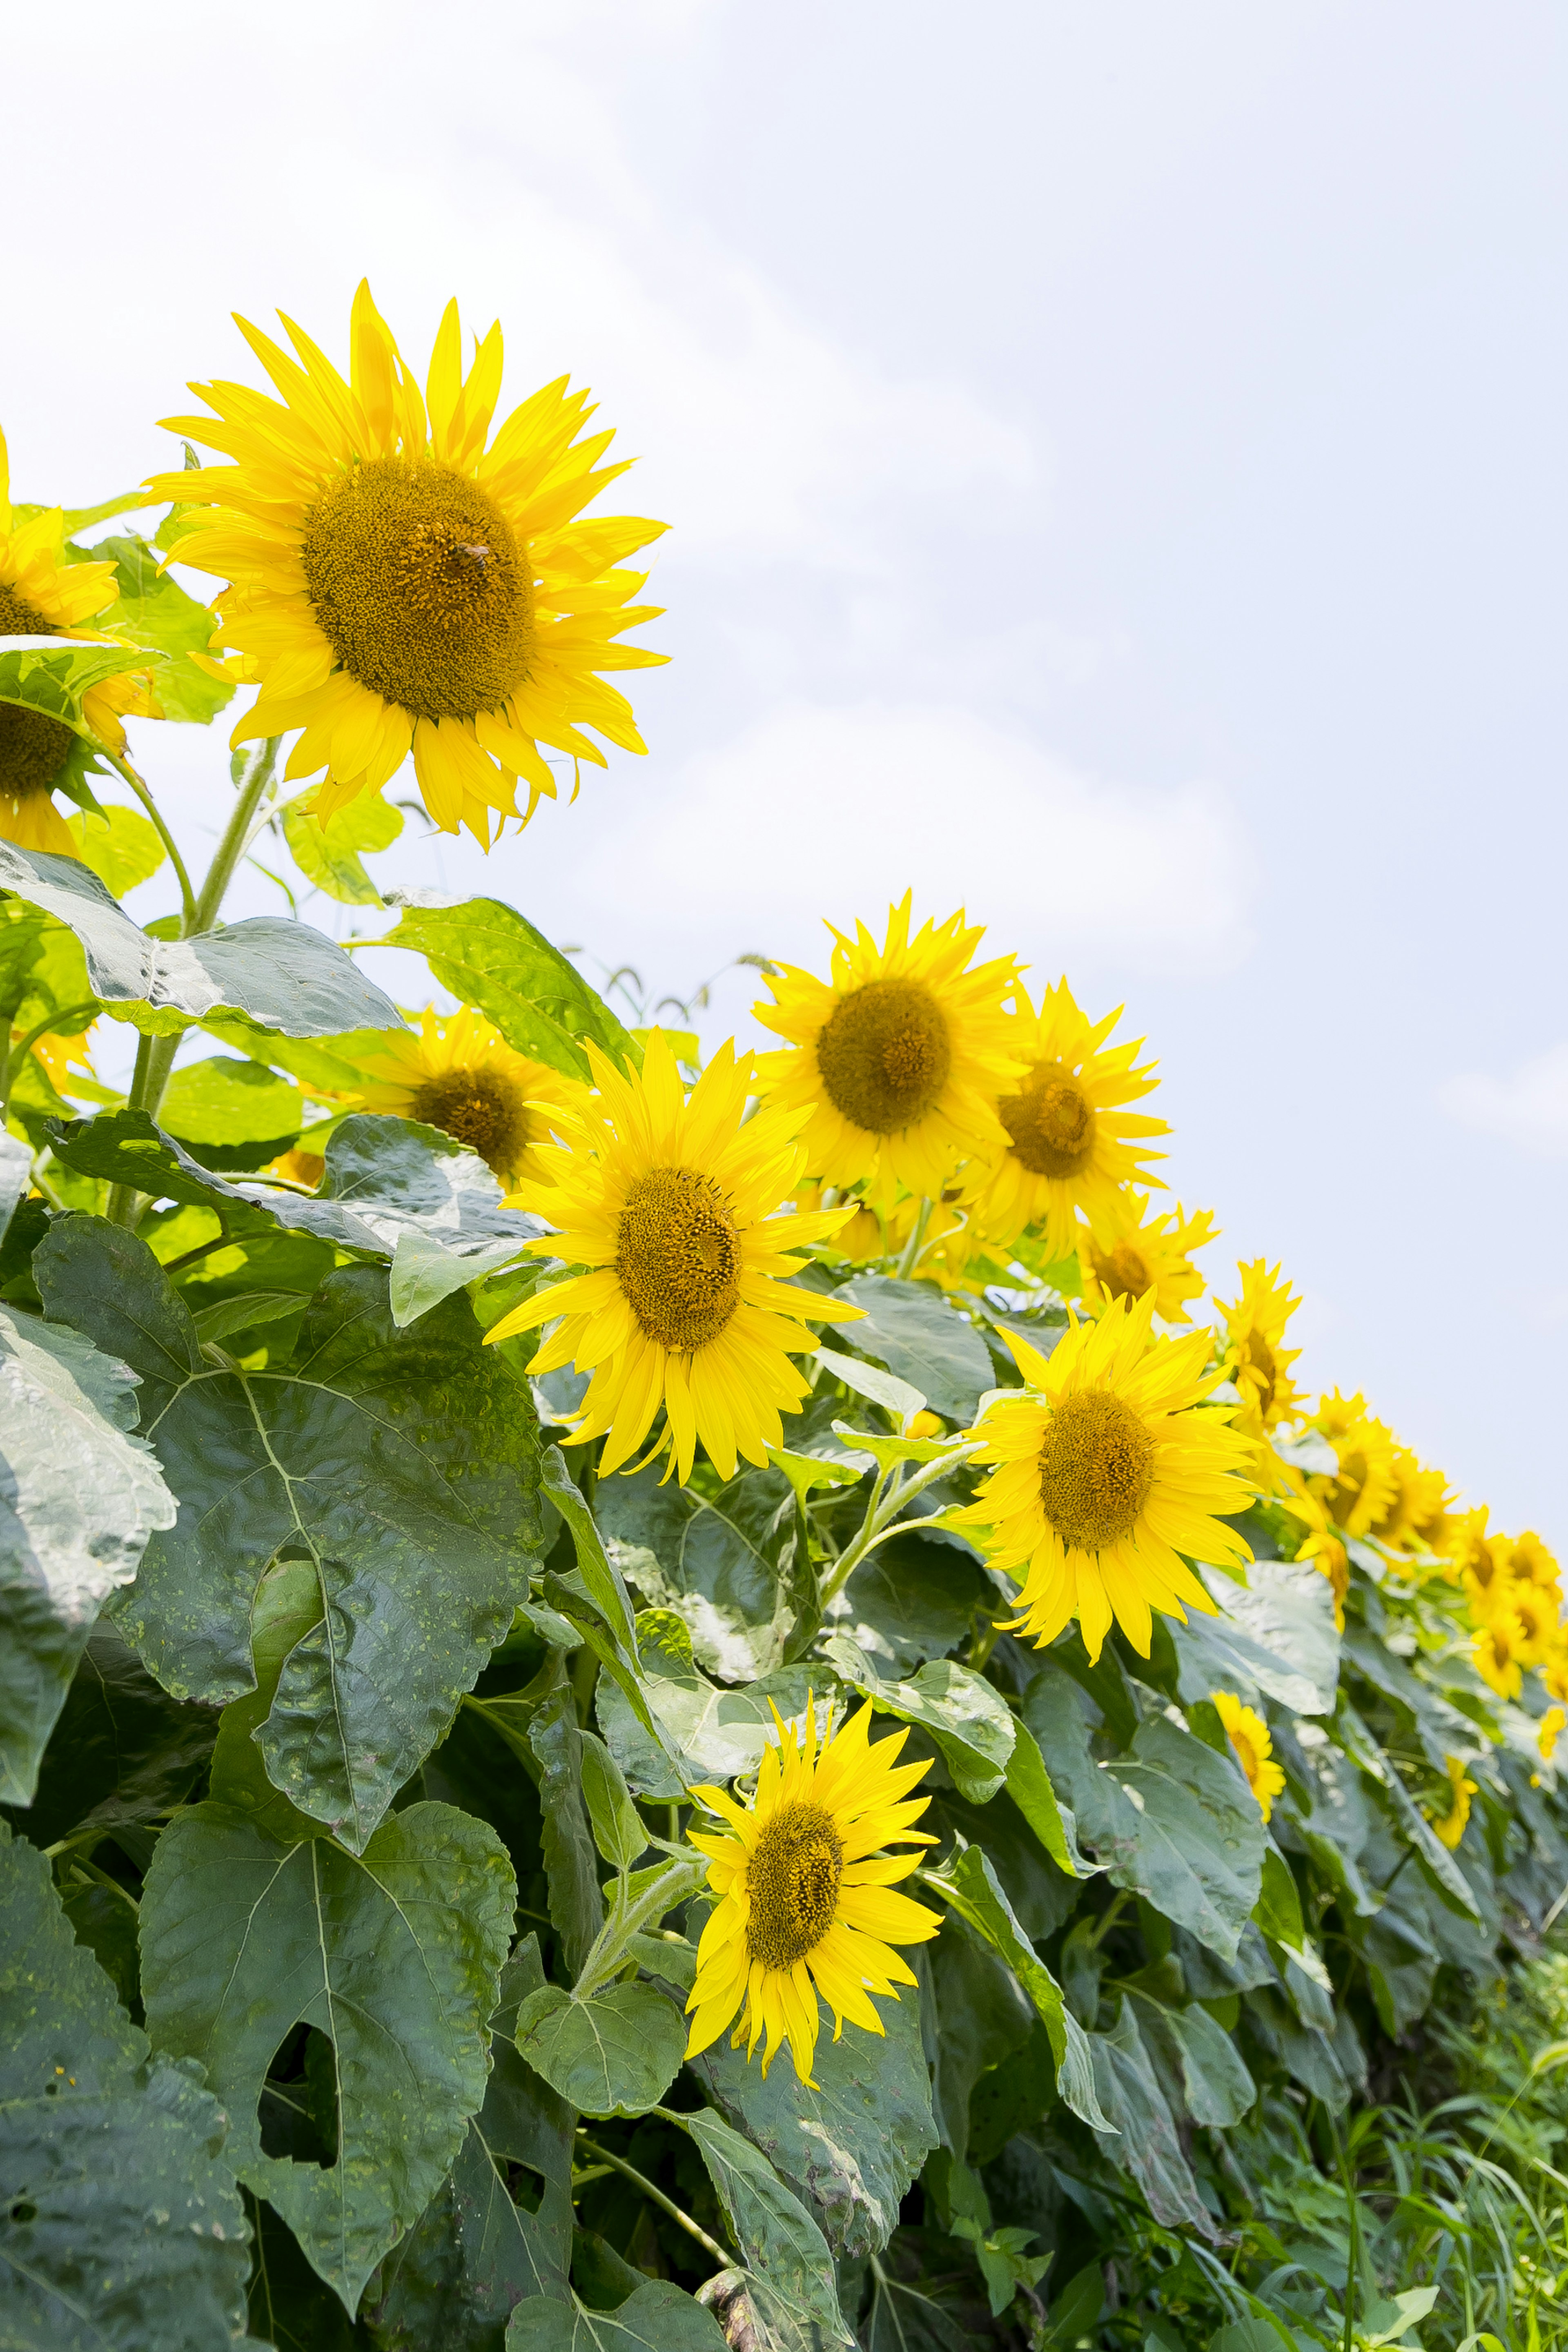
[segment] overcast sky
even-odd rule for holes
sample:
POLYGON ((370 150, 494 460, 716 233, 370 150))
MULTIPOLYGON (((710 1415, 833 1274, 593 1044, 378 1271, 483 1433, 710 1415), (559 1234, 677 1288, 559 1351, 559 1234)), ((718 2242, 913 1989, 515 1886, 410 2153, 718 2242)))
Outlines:
MULTIPOLYGON (((820 962, 822 917, 876 919, 906 886, 939 918, 961 901, 1045 982, 1064 971, 1094 1013, 1121 1001, 1163 1065, 1173 1189, 1221 1218, 1209 1278, 1262 1250, 1304 1288, 1308 1377, 1365 1389, 1374 1407, 1500 1520, 1568 1546, 1563 1476, 1568 1042, 1563 982, 1563 461, 1568 17, 1550 5, 1373 0, 1372 5, 1002 0, 964 10, 907 0, 563 5, 111 6, 94 1, 7 24, 7 180, 23 192, 0 309, 0 401, 17 496, 86 504, 171 461, 154 420, 188 406, 185 379, 255 373, 227 315, 288 310, 340 360, 361 274, 421 370, 446 297, 507 332, 509 397, 570 370, 640 462, 616 503, 671 520, 654 576, 670 668, 631 679, 651 756, 615 763, 492 856, 405 835, 393 877, 509 897, 555 939, 681 995, 744 950, 820 962)), ((227 790, 217 739, 144 727, 139 754, 195 826, 219 824, 227 790)), ((754 987, 738 972, 719 982, 710 1034, 742 1025, 754 987)), ((248 876, 230 911, 277 909, 272 887, 248 876)), ((362 917, 315 899, 309 917, 341 932, 362 917)), ((388 954, 377 973, 407 996, 414 967, 388 954)))

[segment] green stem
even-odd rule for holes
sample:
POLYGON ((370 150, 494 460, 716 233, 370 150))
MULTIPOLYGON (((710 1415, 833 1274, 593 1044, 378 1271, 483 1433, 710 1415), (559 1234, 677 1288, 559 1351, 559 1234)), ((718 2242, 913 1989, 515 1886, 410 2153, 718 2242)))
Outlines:
POLYGON ((630 1938, 648 1923, 656 1924, 682 1899, 697 1891, 708 1874, 706 1859, 689 1848, 672 1859, 668 1867, 631 1904, 625 1902, 624 1881, 613 1902, 611 1912, 584 1962, 574 1988, 574 1998, 584 2001, 621 1968, 630 1938))
POLYGON ((99 1009, 98 1000, 92 999, 52 1012, 26 1033, 21 1039, 7 1048, 0 1044, 0 1123, 5 1119, 14 1082, 13 1072, 19 1072, 25 1058, 40 1038, 53 1032, 64 1034, 71 1034, 64 1025, 83 1013, 96 1013, 99 1009))
POLYGON ((252 754, 237 792, 235 806, 183 934, 186 938, 209 929, 216 921, 233 875, 245 851, 254 815, 272 781, 281 737, 267 739, 252 754))
POLYGON ((929 1197, 922 1197, 910 1237, 898 1265, 897 1275, 899 1278, 908 1278, 919 1258, 932 1205, 929 1197))
POLYGON ((731 2267, 734 2258, 694 2220, 644 2175, 624 2158, 593 2140, 580 2126, 575 2136, 590 2157, 623 2175, 710 2253, 723 2267, 731 2267))
POLYGON ((180 888, 184 930, 187 937, 195 927, 195 897, 183 857, 174 835, 143 780, 125 758, 111 752, 107 754, 114 767, 135 793, 158 833, 173 867, 180 888))
POLYGON ((855 1569, 870 1550, 899 1530, 900 1516, 909 1502, 976 1449, 974 1444, 961 1444, 945 1452, 899 1484, 889 1486, 884 1478, 876 1483, 860 1530, 833 1563, 820 1588, 820 1602, 824 1608, 838 1594, 855 1569))

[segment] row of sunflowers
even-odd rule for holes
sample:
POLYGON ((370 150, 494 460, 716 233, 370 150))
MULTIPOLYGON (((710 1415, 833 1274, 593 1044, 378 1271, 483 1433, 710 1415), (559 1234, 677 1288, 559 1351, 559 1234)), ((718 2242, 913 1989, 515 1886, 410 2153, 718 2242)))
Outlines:
POLYGON ((0 508, 0 1357, 14 1519, 0 1595, 0 1932, 22 2032, 0 2071, 0 2272, 26 2343, 526 2347, 826 2347, 1306 2345, 1515 2338, 1558 2294, 1541 2269, 1455 2289, 1459 2226, 1356 2176, 1343 2146, 1455 1990, 1540 1947, 1568 1893, 1568 1821, 1555 1764, 1568 1683, 1558 1564, 1537 1534, 1497 1535, 1356 1396, 1302 1387, 1290 1285, 1262 1258, 1208 1295, 1214 1215, 1163 1207, 1155 1065, 958 914, 835 932, 825 973, 763 961, 763 1049, 623 1020, 562 952, 503 901, 383 891, 367 866, 404 827, 387 788, 410 760, 428 824, 494 846, 582 765, 643 744, 609 673, 659 659, 622 638, 655 614, 628 561, 662 526, 584 511, 620 470, 563 379, 499 426, 500 330, 464 351, 451 309, 421 387, 362 288, 345 376, 288 320, 290 352, 243 328, 278 396, 214 383, 183 469, 94 509, 0 508), (128 748, 125 719, 207 723, 243 688, 225 831, 200 880, 128 748), (298 909, 310 894, 382 913, 451 1009, 405 1013, 298 909), (244 861, 285 891, 289 916, 221 920, 244 861), (124 1093, 92 1066, 110 1022, 138 1036, 124 1093), (80 539, 151 500, 169 508, 153 535, 80 539), (161 880, 178 910, 141 927, 120 901, 161 880), (217 578, 209 609, 170 568, 217 578))

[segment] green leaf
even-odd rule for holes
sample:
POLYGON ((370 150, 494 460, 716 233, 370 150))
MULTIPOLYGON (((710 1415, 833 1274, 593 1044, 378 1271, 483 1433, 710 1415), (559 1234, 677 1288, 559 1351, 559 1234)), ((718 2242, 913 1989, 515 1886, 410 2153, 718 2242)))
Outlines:
POLYGON ((156 672, 155 690, 160 716, 169 721, 206 724, 231 700, 236 687, 203 669, 189 656, 208 652, 214 624, 212 612, 187 593, 170 573, 160 571, 157 552, 149 541, 134 535, 112 536, 94 543, 93 557, 114 562, 121 600, 109 619, 139 645, 166 656, 156 672))
MULTIPOLYGON (((1033 2006, 1011 1969, 991 1945, 955 1916, 922 1957, 926 1975, 927 2039, 936 2041, 932 2066, 932 2104, 944 2147, 963 2166, 968 2158, 972 2134, 972 2098, 982 2077, 1005 2061, 1017 2064, 1017 2053, 1027 2042, 1036 2020, 1033 2006)), ((1054 2092, 1055 2064, 1049 2079, 1054 2092)))
POLYGON ((583 1743, 572 1690, 562 1687, 537 1707, 528 1729, 529 1745, 540 1769, 543 1853, 547 1874, 550 1916, 561 1940, 567 1965, 574 1976, 579 1970, 604 1922, 604 1910, 591 1832, 584 1801, 582 1759, 583 1743))
POLYGON ((147 655, 132 646, 89 644, 53 637, 0 636, 0 702, 41 711, 96 748, 99 740, 82 711, 83 698, 95 688, 125 672, 147 667, 147 655))
POLYGON ((681 2066, 688 2031, 677 2008, 651 1985, 636 1979, 617 1983, 584 2000, 554 1985, 545 1985, 525 2000, 518 2012, 515 2040, 518 2052, 570 2105, 587 2115, 640 2115, 657 2104, 681 2066))
POLYGON ((637 1623, 646 1699, 668 1740, 664 1745, 645 1731, 622 1689, 601 1680, 595 1705, 610 1750, 639 1795, 676 1802, 695 1781, 729 1779, 754 1770, 774 1735, 773 1706, 785 1721, 803 1714, 809 1692, 825 1700, 837 1687, 837 1678, 818 1663, 787 1667, 737 1689, 713 1684, 694 1664, 690 1635, 683 1621, 667 1610, 639 1613, 637 1623))
POLYGON ((1392 1762, 1385 1758, 1354 1708, 1342 1699, 1337 1721, 1347 1752, 1379 1789, 1413 1853, 1422 1875, 1447 1909, 1479 1925, 1481 1916, 1478 1902, 1456 1859, 1436 1837, 1433 1827, 1420 1811, 1392 1762))
MULTIPOLYGON (((882 1675, 900 1675, 926 1660, 943 1656, 965 1640, 978 1609, 996 1598, 977 1564, 965 1553, 911 1529, 894 1536, 860 1562, 827 1612, 828 1629, 845 1631, 882 1675)), ((816 1465, 820 1468, 837 1471, 838 1465, 816 1465)))
MULTIPOLYGON (((1318 1715, 1332 1713, 1339 1675, 1340 1636, 1335 1629, 1332 1588, 1310 1563, 1256 1559, 1248 1569, 1245 1585, 1211 1570, 1206 1578, 1225 1614, 1215 1621, 1194 1615, 1185 1631, 1173 1622, 1172 1631, 1180 1653, 1189 1634, 1201 1625, 1240 1666, 1241 1680, 1250 1681, 1298 1714, 1318 1715)), ((1213 1687, 1235 1688, 1235 1682, 1221 1682, 1213 1687)))
POLYGON ((1131 1889, 1227 1959, 1232 1958, 1258 1895, 1267 1837, 1256 1802, 1237 1766, 1162 1716, 1139 1726, 1128 1754, 1098 1764, 1089 1748, 1089 1725, 1077 1685, 1054 1657, 1047 1657, 1024 1696, 1023 1719, 1035 1735, 1055 1789, 1074 1813, 1078 1841, 1103 1864, 1115 1885, 1131 1889))
POLYGON ((670 2282, 649 2280, 611 2312, 591 2311, 574 2296, 563 2302, 540 2297, 518 2305, 507 2330, 505 2352, 726 2352, 726 2340, 710 2314, 670 2282))
POLYGON ((850 2257, 879 2252, 897 2227, 900 2203, 938 2140, 917 2001, 889 2000, 877 2003, 886 2029, 882 2039, 848 2025, 840 2040, 819 2039, 814 2061, 815 2084, 806 2087, 782 2057, 764 2078, 760 2064, 721 2040, 691 2063, 725 2117, 761 2148, 785 2181, 808 2203, 835 2249, 850 2257))
POLYGON ((489 2020, 511 1927, 516 1884, 500 1841, 489 1827, 447 1806, 418 1803, 387 1820, 357 1859, 324 1838, 285 1846, 233 1809, 210 1801, 180 1815, 158 1841, 142 1897, 142 1989, 153 2045, 175 2056, 200 2056, 213 2090, 234 2118, 230 2154, 241 2178, 287 2221, 311 2263, 352 2312, 374 2264, 423 2212, 461 2146, 467 2121, 484 2102, 489 2020), (274 2054, 302 2021, 331 2042, 340 2136, 336 2159, 325 2168, 263 2154, 256 2109, 274 2054))
POLYGON ((1181 2146, 1177 2127, 1142 2039, 1131 2002, 1123 1999, 1113 2031, 1088 2036, 1099 2103, 1116 2137, 1108 2141, 1107 2153, 1140 2185, 1154 2219, 1170 2229, 1190 2229, 1212 2242, 1215 2236, 1215 2221, 1202 2200, 1181 2146))
POLYGON ((930 1284, 868 1274, 844 1284, 838 1297, 864 1309, 867 1319, 851 1327, 848 1335, 858 1349, 880 1360, 893 1375, 921 1393, 932 1411, 966 1427, 975 1420, 981 1396, 995 1385, 989 1352, 980 1333, 930 1284))
POLYGON ((787 1477, 797 1498, 803 1502, 820 1486, 845 1487, 856 1486, 863 1474, 860 1468, 845 1461, 827 1459, 779 1447, 768 1447, 769 1462, 787 1477))
POLYGON ((581 1733, 582 1784, 595 1842, 603 1858, 622 1872, 628 1871, 647 1850, 650 1835, 637 1813, 617 1762, 601 1739, 586 1731, 581 1733))
POLYGON ((264 1758, 256 1738, 272 1707, 286 1657, 323 1619, 321 1588, 311 1562, 297 1559, 278 1563, 265 1575, 258 1590, 251 1614, 252 1654, 257 1687, 252 1694, 232 1701, 221 1713, 211 1764, 210 1794, 214 1801, 247 1816, 256 1825, 285 1843, 327 1833, 324 1825, 300 1811, 268 1780, 264 1758))
POLYGON ((746 2267, 751 2301, 776 2342, 812 2352, 818 2344, 836 2343, 853 2347, 855 2341, 840 2313, 832 2257, 818 2224, 780 2178, 763 2152, 709 2109, 672 2116, 697 2145, 746 2267))
POLYGON ((135 1373, 78 1334, 0 1308, 0 1801, 27 1806, 34 1797, 41 1757, 102 1602, 133 1578, 151 1535, 174 1522, 175 1503, 146 1440, 127 1433, 136 1419, 135 1373))
POLYGON ((973 2352, 973 2338, 943 2308, 926 2294, 883 2273, 877 2278, 867 2337, 868 2352, 973 2352))
POLYGON ((1144 2043, 1160 2068, 1171 2105, 1183 2105, 1196 2123, 1221 2128, 1234 2127, 1251 2108, 1258 2090, 1233 2041, 1208 2011, 1195 2003, 1186 2008, 1167 2007, 1133 1987, 1131 1994, 1144 2043))
POLYGON ((160 1110, 159 1122, 165 1131, 187 1145, 241 1143, 297 1135, 305 1121, 305 1100, 299 1087, 261 1063, 218 1056, 181 1066, 172 1076, 160 1110))
POLYGON ((901 1430, 926 1406, 924 1392, 892 1374, 820 1345, 812 1362, 821 1365, 847 1388, 887 1411, 901 1430))
POLYGON ((0 2299, 5 2344, 60 2352, 216 2352, 242 2333, 247 2258, 244 2213, 226 2164, 219 2160, 226 2118, 195 2072, 148 2056, 148 2042, 117 2005, 109 1981, 89 1954, 76 1944, 52 1885, 47 1860, 0 1827, 0 2299))
POLYGON ((182 1704, 170 1697, 145 1671, 110 1619, 101 1618, 93 1628, 43 1759, 36 1796, 17 1825, 36 1845, 47 1846, 73 1830, 96 1823, 106 1829, 153 1820, 182 1801, 207 1760, 217 1727, 212 1709, 182 1704))
POLYGON ((468 1287, 517 1258, 522 1238, 500 1240, 461 1255, 433 1235, 411 1226, 398 1233, 393 1257, 390 1280, 390 1301, 394 1322, 401 1328, 417 1320, 458 1289, 468 1287))
POLYGON ((586 1082, 592 1074, 581 1041, 591 1039, 620 1067, 640 1067, 642 1052, 605 1003, 561 953, 516 910, 492 898, 480 898, 443 908, 406 908, 384 943, 425 955, 437 982, 461 1002, 486 1014, 512 1048, 586 1082))
POLYGON ((258 1741, 272 1784, 359 1851, 407 1775, 441 1737, 495 1644, 506 1636, 537 1556, 537 1438, 523 1391, 483 1343, 464 1300, 451 1300, 401 1335, 390 1323, 384 1271, 344 1267, 328 1277, 303 1317, 296 1360, 247 1371, 202 1353, 188 1311, 140 1237, 93 1218, 58 1219, 34 1260, 47 1314, 123 1352, 143 1379, 142 1416, 181 1511, 174 1529, 154 1538, 116 1622, 172 1694, 220 1705, 251 1691, 250 1615, 261 1576, 283 1547, 312 1560, 326 1615, 290 1653, 258 1741))
POLYGON ((1087 1865, 1069 1835, 1036 1738, 1026 1723, 1015 1717, 1015 1743, 1007 1763, 1006 1790, 1016 1807, 1057 1866, 1070 1878, 1085 1874, 1087 1865))
POLYGON ((1260 1890, 1252 1916, 1265 1937, 1292 1949, 1300 1948, 1303 1941, 1304 1930, 1299 1890, 1288 1863, 1270 1839, 1264 1853, 1260 1890))
POLYGON ((363 793, 323 824, 296 799, 286 804, 279 814, 287 845, 297 866, 309 881, 342 903, 382 905, 381 893, 363 866, 359 853, 383 851, 400 836, 405 823, 401 812, 379 793, 363 793))
POLYGON ((1086 2034, 1066 2006, 1058 1985, 1025 1936, 987 1856, 975 1846, 956 1854, 944 1869, 924 1873, 921 1884, 940 1895, 966 1924, 1008 1964, 1029 1997, 1050 2038, 1061 2096, 1073 2112, 1097 2129, 1110 2128, 1099 2105, 1086 2034))
POLYGON ((1005 1785, 1015 1744, 1016 1721, 999 1692, 983 1678, 955 1662, 944 1659, 927 1663, 911 1679, 893 1685, 869 1680, 855 1682, 878 1711, 922 1728, 935 1741, 960 1792, 973 1802, 984 1803, 1005 1785))
POLYGON ((795 1502, 787 1482, 778 1471, 746 1470, 710 1498, 689 1488, 661 1485, 657 1465, 631 1475, 605 1479, 596 1491, 597 1517, 619 1567, 653 1605, 672 1611, 689 1626, 697 1663, 727 1682, 751 1682, 781 1664, 793 1617, 782 1587, 781 1554, 795 1534, 795 1502))
POLYGON ((621 1573, 608 1559, 595 1517, 569 1472, 559 1445, 543 1448, 541 1465, 541 1488, 571 1533, 584 1593, 635 1664, 637 1654, 636 1622, 621 1573))
POLYGON ((163 866, 166 855, 163 839, 151 821, 138 811, 112 803, 97 814, 84 810, 66 822, 77 845, 77 854, 116 898, 147 880, 163 866))
POLYGON ((356 1027, 402 1028, 404 1020, 389 998, 363 975, 346 952, 305 924, 272 918, 251 918, 184 940, 157 940, 132 922, 89 868, 77 860, 30 851, 0 840, 0 887, 58 919, 75 933, 84 950, 90 991, 120 1017, 159 1034, 176 1032, 189 1020, 234 1010, 293 1036, 331 1035, 356 1027))

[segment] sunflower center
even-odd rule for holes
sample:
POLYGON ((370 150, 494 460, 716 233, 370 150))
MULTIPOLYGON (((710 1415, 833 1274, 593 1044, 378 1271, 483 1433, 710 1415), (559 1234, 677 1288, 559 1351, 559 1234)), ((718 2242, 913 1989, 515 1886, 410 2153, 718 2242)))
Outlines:
POLYGON ((480 485, 427 458, 381 457, 349 468, 325 489, 307 515, 300 554, 313 613, 342 668, 373 693, 426 719, 467 718, 500 708, 529 673, 536 640, 531 573, 504 512, 480 485))
POLYGON ((499 1174, 510 1174, 529 1142, 529 1118, 516 1083, 495 1072, 483 1069, 452 1069, 431 1077, 416 1092, 409 1108, 413 1118, 437 1128, 475 1151, 499 1174))
POLYGON ((997 1112, 1010 1137, 1013 1152, 1031 1172, 1052 1177, 1069 1177, 1079 1173, 1092 1159, 1096 1139, 1096 1116, 1074 1074, 1058 1061, 1037 1065, 1021 1092, 999 1099, 997 1112))
POLYGON ((1142 1254, 1130 1243, 1124 1240, 1117 1243, 1107 1255, 1097 1249, 1093 1252, 1095 1271, 1101 1286, 1111 1298, 1128 1296, 1138 1298, 1152 1286, 1153 1276, 1142 1254))
POLYGON ((789 1970, 822 1941, 834 1924, 843 1869, 843 1847, 830 1814, 821 1806, 805 1800, 784 1804, 759 1833, 747 1868, 746 1885, 751 1905, 746 1931, 749 1957, 769 1969, 789 1970))
POLYGON ((1240 1350, 1241 1367, 1250 1371, 1258 1381, 1260 1412, 1266 1416, 1272 1406, 1278 1375, 1278 1368, 1272 1350, 1261 1334, 1253 1329, 1247 1337, 1240 1350))
POLYGON ((871 981, 839 1002, 817 1039, 817 1062, 826 1094, 840 1114, 857 1127, 879 1135, 892 1134, 916 1123, 936 1106, 952 1067, 952 1043, 947 1020, 934 994, 921 982, 910 980, 871 981))
POLYGON ((725 1194, 709 1176, 687 1166, 653 1168, 631 1184, 618 1221, 615 1273, 645 1337, 672 1351, 691 1351, 718 1338, 738 1305, 742 1254, 739 1235, 725 1194))
POLYGON ((1122 1398, 1106 1390, 1082 1390, 1065 1396, 1053 1409, 1038 1457, 1041 1498, 1046 1517, 1067 1547, 1092 1552, 1110 1547, 1131 1532, 1153 1485, 1155 1444, 1144 1423, 1122 1398))
MULTIPOLYGON (((16 803, 47 791, 67 760, 74 740, 72 730, 42 712, 9 703, 0 705, 0 801, 16 803)), ((63 633, 11 588, 0 584, 0 635, 58 635, 63 633)))

